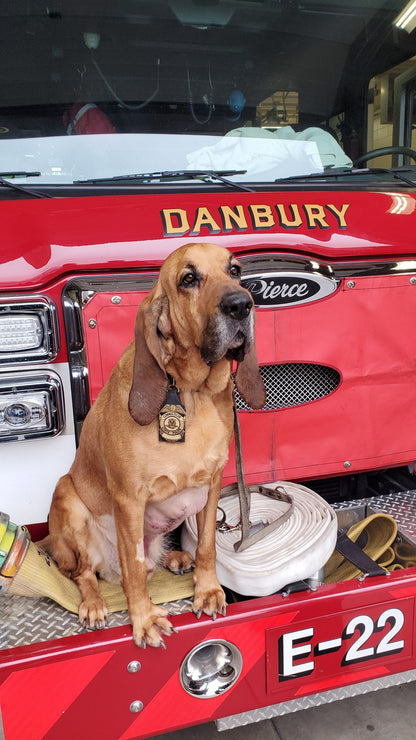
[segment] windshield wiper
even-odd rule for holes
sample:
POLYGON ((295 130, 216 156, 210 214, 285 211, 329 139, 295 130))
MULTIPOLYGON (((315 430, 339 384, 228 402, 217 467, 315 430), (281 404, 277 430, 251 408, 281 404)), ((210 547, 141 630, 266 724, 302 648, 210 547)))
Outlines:
POLYGON ((47 193, 40 193, 39 191, 26 187, 28 186, 19 185, 12 180, 5 179, 5 177, 10 178, 18 176, 38 176, 42 173, 38 172, 24 172, 20 171, 13 173, 10 172, 6 173, 0 173, 0 186, 21 192, 27 195, 39 198, 49 198, 54 197, 47 193))
MULTIPOLYGON (((406 177, 402 174, 403 170, 397 170, 390 168, 375 168, 369 170, 369 173, 381 174, 384 173, 391 174, 394 178, 402 181, 414 188, 416 187, 416 181, 411 180, 411 179, 406 177)), ((405 171, 411 171, 409 170, 404 170, 405 171)))
MULTIPOLYGON (((336 168, 338 169, 323 170, 323 171, 306 174, 293 175, 277 179, 273 182, 280 182, 301 180, 318 179, 325 179, 328 177, 340 177, 351 174, 352 170, 349 168, 336 168)), ((354 170, 354 172, 360 172, 364 170, 354 170)), ((369 170, 365 170, 367 172, 369 170)))
POLYGON ((389 174, 394 178, 402 181, 414 188, 416 187, 416 182, 405 176, 401 173, 412 171, 410 170, 398 170, 391 168, 364 168, 360 169, 348 168, 337 168, 304 175, 295 175, 275 180, 276 183, 301 180, 308 180, 321 179, 325 180, 329 178, 340 178, 354 176, 378 174, 389 174))
POLYGON ((249 192, 254 192, 251 188, 227 179, 228 177, 236 175, 246 174, 246 170, 176 170, 172 171, 165 171, 146 173, 141 173, 88 179, 84 180, 76 180, 73 184, 92 184, 120 182, 138 181, 144 183, 153 181, 172 180, 180 180, 197 179, 203 181, 212 180, 221 182, 232 188, 249 192))
POLYGON ((33 177, 40 176, 42 172, 36 171, 31 172, 27 171, 6 171, 4 172, 0 172, 0 177, 3 178, 27 177, 33 177))

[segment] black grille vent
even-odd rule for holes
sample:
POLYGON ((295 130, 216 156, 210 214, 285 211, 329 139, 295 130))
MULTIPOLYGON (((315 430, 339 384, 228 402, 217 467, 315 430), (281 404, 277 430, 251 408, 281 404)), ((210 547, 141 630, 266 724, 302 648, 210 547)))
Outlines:
MULTIPOLYGON (((269 410, 294 406, 304 404, 325 397, 336 389, 340 383, 341 378, 339 373, 333 368, 317 364, 301 363, 284 363, 275 365, 265 365, 260 367, 260 372, 266 388, 267 396, 267 401, 264 408, 269 410)), ((243 401, 236 391, 236 406, 238 410, 248 410, 249 408, 243 401)))

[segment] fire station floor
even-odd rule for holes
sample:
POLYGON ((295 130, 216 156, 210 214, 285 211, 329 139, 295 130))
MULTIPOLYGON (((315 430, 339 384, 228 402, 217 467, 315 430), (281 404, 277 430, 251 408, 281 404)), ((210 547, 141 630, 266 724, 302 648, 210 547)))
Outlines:
POLYGON ((402 740, 416 740, 416 681, 385 689, 284 715, 270 720, 266 720, 228 730, 218 732, 214 722, 157 736, 161 740, 323 740, 402 740))

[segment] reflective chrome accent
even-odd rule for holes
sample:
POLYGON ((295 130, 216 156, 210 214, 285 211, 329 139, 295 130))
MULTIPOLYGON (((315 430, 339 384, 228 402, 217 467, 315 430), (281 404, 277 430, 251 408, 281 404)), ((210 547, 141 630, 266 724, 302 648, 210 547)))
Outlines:
POLYGON ((185 691, 192 696, 205 699, 220 695, 229 690, 236 682, 241 674, 243 663, 241 652, 235 645, 225 640, 219 639, 217 640, 209 640, 198 645, 189 652, 182 662, 180 670, 180 678, 181 684, 185 691))
POLYGON ((22 439, 28 439, 43 436, 55 436, 61 432, 65 422, 63 389, 61 381, 58 375, 50 370, 46 372, 33 370, 24 374, 10 373, 0 373, 0 442, 22 439))
POLYGON ((36 294, 26 301, 20 297, 8 296, 0 297, 0 317, 15 317, 34 316, 38 317, 43 330, 43 336, 39 347, 31 349, 16 350, 4 352, 0 351, 0 363, 15 364, 49 361, 57 356, 59 348, 59 327, 56 306, 50 299, 36 294))
POLYGON ((405 259, 401 260, 375 260, 337 261, 331 262, 321 259, 317 260, 302 256, 298 254, 274 252, 269 254, 259 254, 248 257, 244 256, 238 257, 242 267, 242 276, 245 281, 250 274, 259 273, 267 274, 276 271, 303 271, 309 273, 316 273, 339 280, 351 277, 368 276, 382 276, 404 274, 416 274, 416 260, 405 259))
MULTIPOLYGON (((340 374, 336 369, 324 365, 307 363, 280 363, 282 364, 260 366, 260 373, 266 389, 267 402, 263 409, 270 410, 292 407, 321 399, 336 390, 342 380, 340 374)), ((249 409, 236 390, 235 395, 236 406, 238 410, 247 410, 249 409)))
POLYGON ((298 254, 286 253, 273 252, 269 253, 257 254, 250 256, 244 256, 238 257, 242 267, 242 276, 245 280, 251 273, 268 273, 278 271, 300 271, 310 273, 319 273, 328 277, 334 277, 333 271, 331 265, 324 261, 318 261, 298 254))

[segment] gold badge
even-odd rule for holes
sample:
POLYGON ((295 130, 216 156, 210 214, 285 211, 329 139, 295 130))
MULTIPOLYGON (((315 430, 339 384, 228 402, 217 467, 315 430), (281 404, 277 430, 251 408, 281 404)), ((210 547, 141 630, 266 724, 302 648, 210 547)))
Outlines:
POLYGON ((181 404, 178 389, 175 387, 168 390, 165 402, 159 413, 159 440, 171 442, 184 442, 185 438, 185 422, 186 412, 185 407, 181 404))

